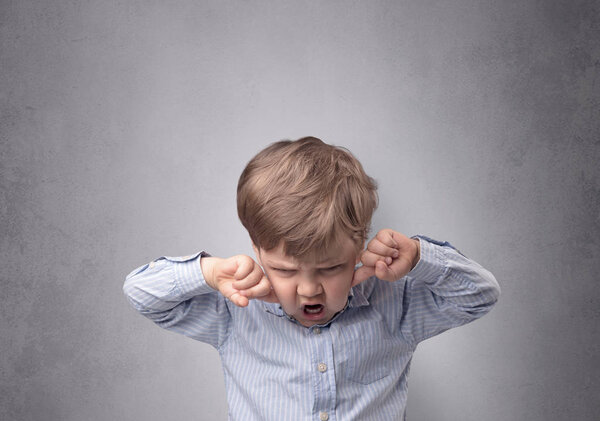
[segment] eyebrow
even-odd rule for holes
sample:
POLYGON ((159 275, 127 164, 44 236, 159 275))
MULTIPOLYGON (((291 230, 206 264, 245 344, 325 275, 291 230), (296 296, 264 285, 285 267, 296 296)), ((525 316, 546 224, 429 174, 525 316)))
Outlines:
POLYGON ((345 262, 333 263, 328 263, 318 264, 321 266, 318 268, 326 268, 324 269, 340 266, 345 265, 346 262, 344 261, 345 262))
MULTIPOLYGON (((291 270, 298 270, 298 265, 291 264, 282 262, 266 261, 267 265, 273 268, 291 270)), ((316 262, 317 269, 329 268, 343 265, 347 262, 344 261, 332 260, 327 260, 320 262, 316 262)))
POLYGON ((278 268, 290 270, 294 270, 297 269, 297 265, 295 265, 288 263, 272 261, 267 260, 265 263, 269 266, 270 266, 274 268, 278 268))
POLYGON ((345 263, 346 261, 345 259, 341 259, 338 257, 333 257, 325 259, 315 262, 316 265, 323 266, 331 267, 332 266, 336 266, 345 263))

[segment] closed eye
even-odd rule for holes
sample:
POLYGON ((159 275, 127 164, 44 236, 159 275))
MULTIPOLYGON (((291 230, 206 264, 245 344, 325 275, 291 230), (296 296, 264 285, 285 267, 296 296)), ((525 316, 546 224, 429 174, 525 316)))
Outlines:
POLYGON ((329 272, 333 272, 343 267, 343 265, 341 264, 333 266, 330 267, 320 269, 323 271, 329 272))
POLYGON ((274 270, 281 273, 288 274, 294 273, 295 271, 294 269, 276 268, 271 268, 274 270))

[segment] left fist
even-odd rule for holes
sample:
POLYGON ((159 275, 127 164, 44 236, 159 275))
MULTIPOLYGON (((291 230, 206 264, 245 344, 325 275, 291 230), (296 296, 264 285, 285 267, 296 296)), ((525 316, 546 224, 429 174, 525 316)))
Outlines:
POLYGON ((357 269, 354 274, 353 285, 360 283, 374 275, 380 279, 392 282, 400 279, 410 272, 419 261, 420 253, 420 245, 419 240, 409 238, 399 232, 389 229, 384 229, 379 231, 375 237, 369 242, 366 249, 361 254, 361 261, 363 266, 357 269))

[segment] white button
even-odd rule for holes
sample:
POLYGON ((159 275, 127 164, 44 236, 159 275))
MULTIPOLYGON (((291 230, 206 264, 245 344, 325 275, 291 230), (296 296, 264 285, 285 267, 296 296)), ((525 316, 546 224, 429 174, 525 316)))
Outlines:
POLYGON ((151 268, 153 268, 155 266, 155 262, 154 261, 150 263, 149 266, 151 268))
POLYGON ((327 412, 320 412, 319 417, 321 421, 327 421, 329 417, 327 412))
POLYGON ((320 371, 322 373, 326 372, 327 368, 327 365, 324 363, 319 363, 318 366, 318 371, 320 371))
POLYGON ((318 334, 317 335, 321 333, 321 329, 319 327, 315 327, 313 330, 314 334, 318 334))

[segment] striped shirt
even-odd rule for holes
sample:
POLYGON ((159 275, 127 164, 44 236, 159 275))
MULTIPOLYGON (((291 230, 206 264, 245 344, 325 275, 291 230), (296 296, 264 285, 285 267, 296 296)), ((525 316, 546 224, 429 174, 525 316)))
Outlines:
POLYGON ((161 327, 212 345, 219 352, 223 366, 230 420, 330 420, 385 420, 404 419, 407 397, 407 378, 412 355, 418 343, 451 328, 473 321, 488 312, 497 301, 500 291, 494 276, 478 264, 466 258, 449 244, 419 236, 421 247, 420 261, 406 277, 394 282, 386 282, 373 277, 352 288, 346 307, 326 324, 306 328, 287 316, 278 304, 252 300, 246 309, 235 306, 205 283, 199 260, 208 255, 203 252, 183 257, 162 257, 131 272, 124 283, 124 292, 135 309, 161 327))

